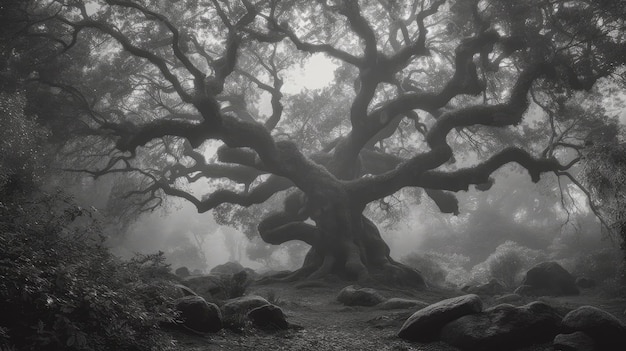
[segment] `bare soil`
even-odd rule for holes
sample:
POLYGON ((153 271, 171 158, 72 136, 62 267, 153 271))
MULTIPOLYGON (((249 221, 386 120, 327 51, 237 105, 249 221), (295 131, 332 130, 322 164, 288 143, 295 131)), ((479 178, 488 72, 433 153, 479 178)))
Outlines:
MULTIPOLYGON (((263 296, 282 308, 293 328, 283 331, 262 330, 249 325, 238 331, 226 329, 214 334, 204 335, 191 335, 181 332, 173 332, 177 349, 186 351, 215 350, 309 350, 315 351, 336 350, 395 350, 454 351, 458 349, 441 342, 431 343, 423 343, 411 342, 400 339, 396 335, 403 323, 417 309, 389 310, 380 310, 375 307, 348 307, 337 302, 336 297, 339 291, 348 284, 344 282, 318 282, 304 286, 292 283, 278 283, 252 286, 246 294, 263 296)), ((574 308, 584 305, 591 305, 609 312, 626 323, 626 296, 618 297, 606 297, 600 289, 582 290, 580 296, 562 297, 525 298, 519 304, 524 304, 536 300, 541 300, 557 308, 563 315, 574 308)), ((375 287, 378 291, 388 298, 395 297, 409 298, 431 303, 455 296, 463 295, 463 292, 433 288, 426 290, 410 290, 375 287)), ((552 348, 550 343, 517 349, 521 351, 548 351, 552 348)), ((496 304, 494 298, 482 297, 486 308, 496 304)))

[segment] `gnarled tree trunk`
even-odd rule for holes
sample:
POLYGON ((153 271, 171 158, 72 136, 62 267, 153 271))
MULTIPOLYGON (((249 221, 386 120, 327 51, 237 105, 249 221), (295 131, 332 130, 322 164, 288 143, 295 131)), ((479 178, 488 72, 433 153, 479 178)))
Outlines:
POLYGON ((306 206, 301 208, 294 207, 294 202, 287 199, 284 211, 275 213, 262 220, 258 227, 260 235, 265 242, 276 245, 292 240, 300 240, 312 245, 301 268, 286 276, 268 280, 292 281, 300 279, 317 279, 331 274, 345 280, 357 281, 363 283, 376 282, 394 285, 425 287, 426 282, 418 271, 395 261, 390 256, 390 249, 382 238, 376 225, 362 214, 362 209, 355 209, 343 206, 341 200, 335 200, 312 210, 306 206), (304 222, 308 217, 308 212, 315 225, 304 222))

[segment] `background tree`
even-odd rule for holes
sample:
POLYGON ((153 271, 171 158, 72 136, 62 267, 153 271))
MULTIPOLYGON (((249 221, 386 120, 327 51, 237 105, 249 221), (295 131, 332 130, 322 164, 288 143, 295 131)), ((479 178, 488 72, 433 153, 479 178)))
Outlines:
MULTIPOLYGON (((133 190, 123 192, 138 210, 151 210, 162 204, 165 195, 187 199, 202 213, 230 204, 245 207, 265 202, 276 194, 283 197, 283 209, 259 218, 258 231, 265 242, 277 245, 297 239, 311 245, 302 268, 283 279, 314 278, 333 273, 348 279, 375 279, 423 285, 419 273, 394 261, 375 224, 363 214, 370 203, 409 200, 419 193, 402 189, 422 189, 444 213, 459 213, 458 203, 453 193, 474 187, 487 191, 493 182, 491 174, 505 164, 518 163, 536 183, 545 172, 575 180, 570 170, 582 161, 598 130, 617 130, 617 124, 602 110, 594 90, 598 83, 619 79, 624 65, 624 9, 616 1, 427 1, 218 1, 45 0, 29 2, 21 7, 33 23, 19 31, 26 37, 44 38, 56 46, 55 71, 39 68, 29 76, 55 94, 53 105, 67 109, 53 112, 72 117, 69 139, 64 150, 76 167, 97 177, 113 173, 129 173, 133 190), (322 92, 288 95, 282 89, 287 71, 313 53, 329 56, 336 66, 334 82, 322 92)), ((234 221, 250 221, 242 211, 234 221)))

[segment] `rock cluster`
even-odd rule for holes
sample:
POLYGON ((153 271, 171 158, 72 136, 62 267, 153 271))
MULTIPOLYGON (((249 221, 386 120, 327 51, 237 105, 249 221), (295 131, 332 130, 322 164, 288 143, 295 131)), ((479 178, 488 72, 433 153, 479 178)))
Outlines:
POLYGON ((541 344, 552 341, 554 350, 570 351, 597 350, 617 350, 616 345, 626 345, 626 326, 618 319, 607 312, 591 306, 583 306, 572 311, 563 317, 551 306, 543 302, 535 301, 523 306, 515 306, 508 304, 501 304, 483 310, 482 300, 476 294, 468 294, 435 303, 419 310, 409 317, 399 331, 398 336, 404 339, 423 342, 443 341, 462 350, 513 350, 519 347, 536 344, 541 344))
MULTIPOLYGON (((179 289, 181 296, 175 302, 175 306, 179 313, 177 324, 195 333, 214 333, 226 327, 237 327, 249 323, 261 328, 286 329, 290 326, 283 312, 279 307, 272 304, 262 297, 253 295, 243 296, 220 302, 221 307, 214 303, 208 302, 203 296, 213 297, 217 289, 222 287, 224 282, 219 280, 227 276, 231 278, 244 271, 233 274, 226 272, 213 272, 209 275, 194 277, 182 281, 186 285, 178 284, 174 285, 179 289)), ((217 269, 224 271, 240 269, 236 265, 232 264, 217 269)))

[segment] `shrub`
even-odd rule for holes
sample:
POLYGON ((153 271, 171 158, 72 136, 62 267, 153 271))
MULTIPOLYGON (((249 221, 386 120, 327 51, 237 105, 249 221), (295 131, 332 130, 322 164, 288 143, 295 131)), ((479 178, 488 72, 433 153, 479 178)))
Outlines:
POLYGON ((466 283, 468 274, 464 267, 470 260, 467 256, 456 254, 445 254, 432 252, 425 254, 411 253, 403 258, 402 262, 420 271, 429 283, 441 286, 460 286, 466 283))
POLYGON ((26 102, 25 97, 19 92, 11 94, 0 92, 0 138, 0 195, 4 196, 17 189, 31 188, 43 170, 47 159, 44 155, 42 144, 47 136, 47 131, 38 125, 35 118, 24 114, 24 109, 26 102))
POLYGON ((508 241, 498 246, 495 250, 485 261, 474 266, 470 272, 471 280, 475 282, 486 282, 495 277, 509 287, 513 287, 517 284, 525 270, 542 260, 545 256, 539 251, 524 247, 512 241, 508 241))
POLYGON ((620 264, 622 260, 622 255, 618 249, 603 249, 576 257, 573 264, 572 272, 575 276, 579 276, 591 278, 599 282, 611 281, 612 280, 618 281, 618 277, 620 272, 620 264))
POLYGON ((129 261, 119 260, 107 250, 91 212, 74 205, 69 197, 57 194, 31 194, 27 197, 16 195, 11 200, 0 203, 0 311, 0 345, 3 349, 38 350, 161 350, 168 346, 168 340, 158 327, 161 322, 173 320, 176 316, 171 304, 176 290, 166 280, 169 273, 162 253, 138 256, 129 261))

